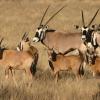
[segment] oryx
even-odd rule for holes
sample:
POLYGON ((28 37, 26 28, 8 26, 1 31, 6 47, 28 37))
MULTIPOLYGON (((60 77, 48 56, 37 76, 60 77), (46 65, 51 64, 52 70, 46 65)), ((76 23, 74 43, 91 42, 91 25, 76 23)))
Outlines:
MULTIPOLYGON (((52 49, 57 53, 64 53, 65 51, 70 49, 71 48, 79 48, 80 50, 80 51, 84 52, 86 49, 86 47, 81 39, 81 36, 83 39, 83 35, 84 31, 82 29, 82 31, 78 33, 79 32, 75 33, 71 33, 67 32, 66 33, 62 32, 59 32, 53 29, 49 29, 47 26, 47 25, 54 16, 64 8, 63 6, 60 10, 59 10, 52 16, 48 19, 44 25, 42 23, 47 11, 49 7, 48 7, 45 12, 42 18, 39 26, 36 30, 35 38, 34 36, 33 38, 33 42, 37 42, 41 41, 42 45, 43 44, 50 49, 54 48, 52 49)), ((90 27, 90 25, 96 16, 98 12, 98 10, 90 22, 89 25, 90 27)), ((82 21, 83 19, 83 12, 82 14, 82 21)), ((84 28, 85 30, 88 30, 87 28, 85 29, 85 26, 84 28)), ((82 22, 84 22, 83 20, 82 22)))
POLYGON ((36 71, 36 67, 38 62, 39 54, 39 53, 36 47, 34 47, 31 43, 30 39, 28 35, 29 34, 25 32, 23 35, 21 40, 17 47, 17 50, 20 51, 27 51, 32 55, 34 60, 33 67, 32 66, 33 69, 32 70, 36 71))
MULTIPOLYGON (((90 27, 95 18, 99 11, 99 9, 98 9, 92 19, 87 26, 85 24, 83 12, 83 10, 81 10, 82 16, 82 22, 83 26, 81 28, 82 33, 82 37, 83 43, 86 45, 87 43, 88 47, 92 48, 90 47, 94 46, 92 47, 96 48, 98 47, 98 42, 97 44, 95 33, 94 35, 95 30, 94 29, 90 27), (85 43, 86 43, 86 44, 85 44, 85 43)), ((79 26, 76 27, 79 28, 79 26)))
POLYGON ((53 29, 49 29, 47 25, 53 17, 65 7, 65 6, 60 9, 49 18, 44 25, 42 23, 45 16, 48 10, 49 6, 48 6, 44 14, 43 15, 42 19, 41 19, 39 27, 36 29, 36 33, 34 38, 33 36, 33 42, 37 42, 41 41, 41 43, 45 45, 45 46, 50 49, 54 48, 53 49, 56 53, 60 52, 63 53, 70 48, 74 48, 79 47, 79 46, 81 43, 81 38, 80 40, 81 34, 79 33, 69 33, 59 32, 53 29), (74 40, 73 38, 74 35, 74 40), (74 45, 72 44, 75 43, 74 45), (74 43, 71 43, 72 42, 74 43))
POLYGON ((0 44, 0 64, 2 67, 3 65, 5 69, 5 73, 8 78, 9 72, 10 69, 12 76, 13 74, 12 70, 24 70, 26 72, 33 74, 32 69, 34 63, 35 65, 35 57, 33 57, 33 56, 30 52, 29 50, 25 51, 20 51, 14 50, 3 48, 2 49, 1 44, 3 40, 4 39, 1 39, 0 44))
POLYGON ((30 39, 28 35, 29 34, 25 32, 23 35, 21 40, 17 47, 17 50, 20 51, 28 51, 29 50, 33 55, 36 54, 38 55, 38 51, 37 48, 32 45, 30 39))
POLYGON ((53 50, 50 52, 49 63, 49 64, 54 74, 55 76, 56 74, 56 83, 58 78, 59 72, 60 71, 73 71, 73 72, 76 76, 77 78, 84 74, 83 65, 83 63, 84 59, 82 54, 79 50, 79 55, 71 55, 67 56, 69 55, 66 56, 66 53, 64 54, 59 53, 61 54, 56 54, 53 50))

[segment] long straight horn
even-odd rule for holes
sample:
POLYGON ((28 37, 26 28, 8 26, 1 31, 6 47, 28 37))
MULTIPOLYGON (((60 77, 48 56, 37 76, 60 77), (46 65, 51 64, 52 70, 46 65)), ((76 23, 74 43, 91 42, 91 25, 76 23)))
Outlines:
POLYGON ((40 23, 39 27, 41 25, 46 14, 50 6, 50 4, 45 11, 42 18, 40 22, 40 23))
POLYGON ((0 47, 2 43, 2 42, 4 39, 3 37, 0 42, 0 47))
POLYGON ((46 26, 52 18, 59 13, 62 9, 66 7, 66 5, 61 8, 49 18, 45 24, 46 26))
POLYGON ((82 23, 83 27, 85 27, 85 23, 84 18, 83 10, 81 10, 82 18, 82 23))
POLYGON ((24 40, 27 35, 26 31, 22 37, 22 40, 24 40))
POLYGON ((91 25, 94 20, 100 9, 100 7, 96 12, 95 14, 88 25, 88 27, 91 25))

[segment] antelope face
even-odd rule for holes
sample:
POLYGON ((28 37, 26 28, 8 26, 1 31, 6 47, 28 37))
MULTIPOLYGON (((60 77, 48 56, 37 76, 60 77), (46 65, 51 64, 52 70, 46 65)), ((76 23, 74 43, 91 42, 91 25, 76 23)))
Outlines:
MULTIPOLYGON (((99 9, 98 9, 88 24, 89 25, 85 25, 84 15, 83 10, 81 10, 82 22, 82 29, 81 27, 82 35, 82 39, 84 43, 85 44, 89 45, 90 48, 92 44, 94 46, 92 42, 93 39, 92 34, 94 30, 89 27, 93 24, 92 23, 97 15, 99 11, 99 9)), ((93 28, 95 28, 94 25, 93 28)))
POLYGON ((81 38, 84 43, 86 43, 89 48, 92 48, 93 46, 93 39, 92 32, 94 31, 87 27, 82 27, 81 32, 82 30, 82 37, 81 38))
POLYGON ((33 39, 33 42, 37 42, 42 41, 45 37, 46 32, 48 28, 49 27, 45 26, 41 25, 41 26, 37 28, 35 36, 33 39))
POLYGON ((86 27, 82 27, 81 29, 82 33, 82 37, 81 37, 83 41, 86 41, 90 39, 89 28, 86 27))

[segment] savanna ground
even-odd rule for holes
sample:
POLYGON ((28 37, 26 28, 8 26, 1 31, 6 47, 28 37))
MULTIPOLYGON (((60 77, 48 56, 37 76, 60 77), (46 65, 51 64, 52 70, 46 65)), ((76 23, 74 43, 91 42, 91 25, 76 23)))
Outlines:
MULTIPOLYGON (((45 22, 52 14, 54 12, 61 7, 67 3, 67 7, 60 13, 49 23, 49 27, 59 30, 64 31, 76 31, 74 27, 75 24, 81 25, 81 17, 80 10, 83 9, 85 14, 85 19, 87 23, 89 22, 92 16, 95 12, 100 6, 100 1, 98 0, 0 0, 0 36, 5 38, 3 44, 10 49, 15 49, 21 38, 24 33, 25 32, 29 32, 30 39, 34 36, 35 32, 35 30, 38 26, 41 18, 44 11, 48 5, 51 5, 51 8, 50 8, 46 17, 44 21, 45 22)), ((17 88, 12 78, 5 80, 3 65, 0 69, 0 100, 100 100, 100 80, 95 78, 91 77, 93 75, 86 73, 85 78, 82 79, 78 81, 75 80, 74 76, 70 73, 61 73, 60 78, 57 84, 55 84, 54 77, 51 75, 47 60, 47 54, 46 50, 41 43, 34 44, 33 42, 33 45, 38 48, 39 52, 39 61, 37 67, 38 69, 34 79, 33 80, 29 80, 28 76, 22 75, 25 73, 21 71, 16 71, 15 75, 16 81, 18 84, 17 88)), ((100 18, 100 12, 94 22, 95 23, 99 24, 100 18)))

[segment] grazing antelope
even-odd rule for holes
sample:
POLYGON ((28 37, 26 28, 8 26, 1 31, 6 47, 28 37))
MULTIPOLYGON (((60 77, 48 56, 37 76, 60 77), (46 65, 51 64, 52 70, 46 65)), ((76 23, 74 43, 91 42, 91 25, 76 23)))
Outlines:
MULTIPOLYGON (((33 38, 33 42, 37 42, 41 41, 42 45, 43 44, 50 49, 54 48, 52 49, 57 53, 64 53, 65 51, 70 49, 71 48, 76 48, 80 49, 80 51, 84 53, 85 50, 86 52, 86 47, 83 42, 82 40, 81 42, 81 36, 83 39, 83 35, 82 35, 84 33, 83 29, 84 30, 82 27, 83 31, 82 29, 82 33, 81 35, 81 31, 80 33, 69 33, 59 32, 53 29, 49 29, 47 26, 47 25, 53 17, 61 11, 64 7, 63 7, 59 10, 53 15, 48 19, 44 25, 42 23, 45 16, 48 10, 49 6, 48 7, 45 12, 42 18, 39 26, 36 30, 35 38, 34 36, 33 38)), ((92 22, 96 16, 94 16, 92 20, 90 22, 92 22)), ((92 23, 88 24, 90 25, 92 23)), ((82 15, 83 17, 83 12, 82 15)), ((87 30, 86 28, 85 30, 87 30)))
POLYGON ((63 71, 68 70, 66 71, 72 70, 73 72, 76 76, 77 77, 84 74, 83 68, 82 63, 83 65, 83 59, 84 61, 83 56, 79 50, 79 53, 81 54, 77 55, 72 55, 66 56, 66 53, 64 54, 59 53, 61 54, 56 54, 53 50, 53 53, 52 51, 50 56, 49 54, 49 64, 54 73, 55 76, 56 74, 56 81, 57 83, 59 72, 59 71, 63 71))
POLYGON ((9 69, 11 72, 13 76, 12 70, 23 70, 28 73, 30 73, 28 74, 32 73, 31 67, 32 67, 34 63, 35 65, 35 60, 33 56, 30 52, 31 51, 20 51, 12 50, 8 50, 4 48, 5 49, 1 48, 0 49, 0 54, 1 58, 0 61, 0 65, 4 66, 5 70, 5 74, 7 78, 9 75, 9 69))

